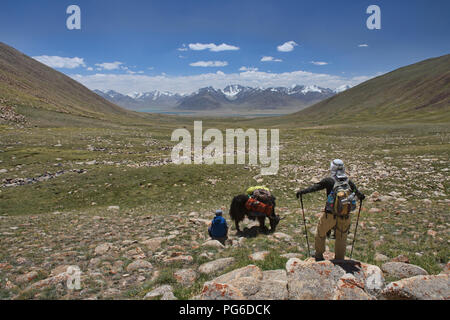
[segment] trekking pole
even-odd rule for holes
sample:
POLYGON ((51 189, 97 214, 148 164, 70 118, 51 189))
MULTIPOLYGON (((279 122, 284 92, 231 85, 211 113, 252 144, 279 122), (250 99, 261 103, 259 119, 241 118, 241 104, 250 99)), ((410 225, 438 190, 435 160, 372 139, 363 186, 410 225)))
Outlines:
POLYGON ((351 254, 350 255, 350 260, 352 257, 352 255, 355 242, 356 238, 356 236, 359 220, 362 204, 363 200, 360 200, 360 205, 357 218, 355 229, 354 236, 352 244, 351 254))
POLYGON ((302 212, 304 225, 305 229, 305 233, 308 249, 308 256, 311 256, 310 251, 310 249, 308 237, 306 223, 305 217, 303 204, 302 195, 300 195, 300 200, 302 212))

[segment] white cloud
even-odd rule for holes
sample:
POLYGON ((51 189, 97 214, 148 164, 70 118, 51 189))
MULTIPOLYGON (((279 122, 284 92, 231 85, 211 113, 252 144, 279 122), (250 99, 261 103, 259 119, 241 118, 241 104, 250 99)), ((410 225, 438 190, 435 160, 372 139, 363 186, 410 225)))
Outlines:
POLYGON ((184 43, 182 46, 183 47, 176 49, 179 51, 187 51, 188 49, 184 43))
POLYGON ((258 68, 252 67, 241 66, 243 67, 239 68, 239 71, 258 71, 258 68))
POLYGON ((277 50, 280 52, 289 52, 293 51, 295 46, 299 46, 298 45, 296 42, 292 41, 288 41, 281 45, 277 46, 277 50))
POLYGON ((358 47, 368 47, 368 44, 359 44, 358 47))
MULTIPOLYGON (((109 63, 107 62, 99 64, 95 64, 95 66, 100 67, 96 69, 99 70, 115 70, 120 68, 123 63, 121 62, 115 61, 117 62, 113 62, 109 63)), ((121 68, 126 70, 129 68, 125 67, 123 67, 121 68)))
POLYGON ((219 45, 217 45, 213 43, 205 44, 200 43, 197 43, 193 44, 189 44, 188 47, 192 50, 199 51, 208 49, 208 50, 213 52, 228 51, 233 51, 238 50, 241 48, 231 45, 230 45, 223 43, 219 45))
POLYGON ((260 61, 263 62, 282 62, 282 59, 277 59, 271 56, 263 56, 260 61))
POLYGON ((197 61, 199 62, 190 63, 190 66, 197 67, 223 67, 228 65, 228 62, 224 61, 197 61))
POLYGON ((73 69, 77 68, 81 66, 85 67, 84 59, 76 57, 72 58, 56 56, 51 56, 43 55, 41 56, 34 56, 33 58, 38 61, 52 68, 62 68, 73 69))
POLYGON ((93 68, 92 67, 88 67, 87 70, 88 71, 93 71, 93 68))
POLYGON ((220 71, 187 76, 169 76, 164 74, 153 76, 137 74, 122 74, 100 73, 88 75, 71 75, 72 78, 91 89, 98 89, 102 90, 111 89, 126 94, 130 92, 144 92, 153 90, 168 91, 176 93, 191 93, 203 87, 212 86, 216 88, 223 88, 230 84, 239 84, 244 86, 259 87, 263 88, 284 86, 289 87, 296 84, 303 85, 315 85, 333 89, 345 85, 355 86, 377 75, 363 76, 347 77, 322 73, 315 73, 299 70, 291 72, 274 73, 259 71, 249 71, 226 74, 220 71))
POLYGON ((312 64, 319 66, 327 65, 328 64, 327 62, 315 61, 311 61, 312 64))

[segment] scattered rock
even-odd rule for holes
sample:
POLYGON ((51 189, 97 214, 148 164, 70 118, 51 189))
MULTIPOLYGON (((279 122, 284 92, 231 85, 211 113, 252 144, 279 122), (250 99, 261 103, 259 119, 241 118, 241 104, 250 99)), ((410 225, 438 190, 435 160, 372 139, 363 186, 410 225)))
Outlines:
POLYGON ((288 259, 295 258, 302 259, 304 257, 303 254, 299 253, 287 253, 285 254, 281 254, 280 256, 288 259))
POLYGON ((109 251, 112 246, 110 243, 103 243, 105 244, 98 245, 95 249, 95 254, 98 255, 103 255, 107 252, 109 251))
POLYGON ((152 270, 153 268, 152 264, 149 262, 145 260, 136 260, 129 264, 126 269, 129 272, 139 271, 140 270, 145 271, 152 270))
POLYGON ((210 274, 223 270, 227 267, 234 263, 235 259, 232 257, 228 257, 230 258, 223 258, 208 262, 201 265, 200 265, 198 269, 200 273, 210 274))
POLYGON ((155 251, 159 248, 160 248, 162 243, 168 239, 164 237, 156 237, 158 238, 154 238, 143 241, 141 243, 147 246, 147 248, 151 250, 151 251, 155 251))
POLYGON ((190 263, 193 261, 193 257, 189 255, 180 255, 175 257, 169 258, 165 258, 163 261, 167 263, 178 262, 186 263, 190 263))
POLYGON ((381 266, 381 268, 386 275, 401 279, 406 278, 407 278, 419 275, 428 275, 428 272, 422 268, 418 266, 412 264, 408 264, 400 262, 387 262, 381 266))
POLYGON ((427 235, 429 235, 433 237, 434 238, 437 234, 437 232, 431 229, 430 228, 427 232, 427 235))
POLYGON ((66 282, 69 276, 69 274, 65 273, 58 274, 58 275, 41 280, 34 283, 30 286, 25 289, 25 291, 28 291, 37 289, 41 289, 56 285, 60 283, 66 282))
POLYGON ((380 253, 376 253, 374 259, 375 261, 380 262, 384 262, 389 260, 390 259, 386 256, 380 253))
POLYGON ((38 275, 39 274, 35 271, 32 271, 27 273, 16 277, 15 282, 20 285, 31 281, 37 277, 38 275))
POLYGON ((242 300, 245 298, 240 291, 232 286, 226 284, 222 284, 214 282, 206 282, 203 287, 202 292, 199 299, 204 300, 242 300))
POLYGON ((177 282, 182 284, 188 286, 193 284, 197 278, 197 274, 194 270, 190 269, 181 269, 174 272, 174 277, 177 281, 177 282))
POLYGON ((266 257, 270 252, 268 251, 262 251, 260 252, 256 252, 250 255, 249 256, 250 259, 254 261, 261 261, 265 259, 266 257))
POLYGON ((450 282, 448 274, 440 274, 438 275, 431 275, 421 276, 421 275, 403 279, 398 281, 389 283, 382 292, 382 296, 386 299, 418 300, 450 300, 450 282))
POLYGON ((391 262, 396 262, 409 263, 409 258, 405 255, 400 255, 396 257, 392 259, 391 258, 391 262))
POLYGON ((120 207, 118 206, 108 206, 107 210, 110 211, 119 211, 120 209, 120 207))
POLYGON ((292 237, 284 233, 280 232, 276 232, 272 235, 276 238, 282 240, 288 241, 292 241, 292 237))
POLYGON ((450 274, 450 260, 444 267, 441 273, 442 274, 450 274))
POLYGON ((226 247, 219 241, 217 240, 209 240, 202 244, 203 247, 212 247, 221 249, 226 247))
POLYGON ((380 213, 382 210, 378 208, 371 208, 369 211, 369 213, 380 213))
POLYGON ((163 285, 147 293, 144 297, 144 299, 150 299, 160 297, 161 300, 177 300, 173 293, 173 291, 172 286, 168 285, 163 285))

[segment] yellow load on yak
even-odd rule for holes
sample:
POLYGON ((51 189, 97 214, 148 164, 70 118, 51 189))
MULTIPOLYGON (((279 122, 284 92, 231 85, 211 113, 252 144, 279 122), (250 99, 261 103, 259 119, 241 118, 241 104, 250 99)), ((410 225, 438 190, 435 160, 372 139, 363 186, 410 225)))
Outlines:
POLYGON ((270 192, 269 188, 268 188, 264 186, 252 186, 254 187, 249 187, 246 191, 247 195, 252 195, 254 191, 260 189, 265 190, 270 192))

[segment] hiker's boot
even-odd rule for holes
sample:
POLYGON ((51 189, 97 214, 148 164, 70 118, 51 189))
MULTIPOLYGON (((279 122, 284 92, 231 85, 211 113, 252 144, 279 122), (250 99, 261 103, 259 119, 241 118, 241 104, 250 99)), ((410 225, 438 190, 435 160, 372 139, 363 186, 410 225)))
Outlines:
POLYGON ((325 260, 323 254, 317 254, 317 252, 314 256, 316 262, 322 261, 325 260))

